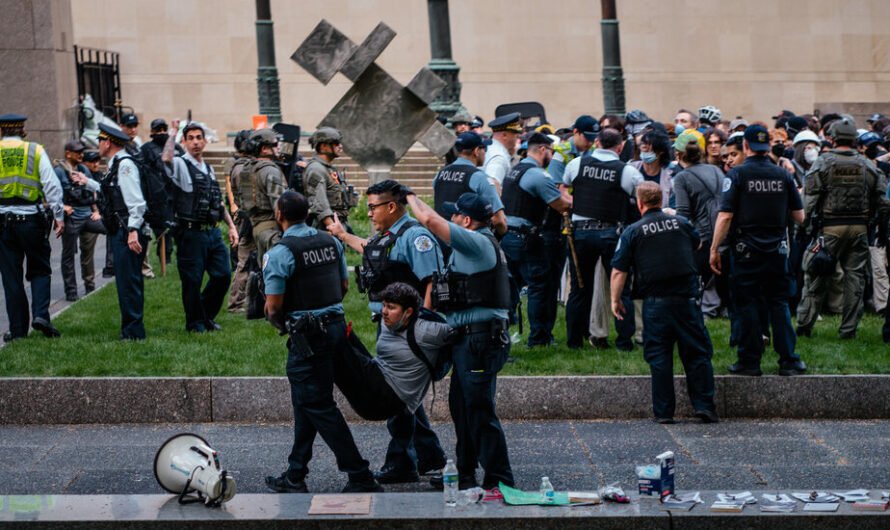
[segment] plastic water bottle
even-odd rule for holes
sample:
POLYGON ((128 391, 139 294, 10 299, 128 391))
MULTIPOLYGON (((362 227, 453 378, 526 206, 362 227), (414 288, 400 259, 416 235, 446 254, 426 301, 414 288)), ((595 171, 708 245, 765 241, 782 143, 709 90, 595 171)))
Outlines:
POLYGON ((449 458, 443 471, 444 501, 446 506, 451 507, 455 507, 457 503, 458 491, 458 472, 453 460, 449 458))
POLYGON ((541 479, 540 491, 541 495, 548 504, 552 504, 554 501, 554 489, 549 477, 545 476, 541 479))

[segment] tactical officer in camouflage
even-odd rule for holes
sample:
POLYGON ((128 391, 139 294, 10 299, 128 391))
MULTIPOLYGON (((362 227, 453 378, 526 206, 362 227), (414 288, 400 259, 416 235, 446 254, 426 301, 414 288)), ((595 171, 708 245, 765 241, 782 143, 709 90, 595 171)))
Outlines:
POLYGON ((248 177, 247 169, 248 165, 253 159, 246 151, 246 144, 252 131, 248 130, 241 130, 236 136, 234 146, 236 151, 235 155, 226 165, 226 189, 230 212, 238 228, 239 240, 237 247, 237 264, 234 272, 228 306, 228 312, 243 312, 246 301, 246 289, 249 273, 247 269, 250 254, 256 251, 256 245, 253 239, 252 228, 249 217, 243 207, 243 183, 248 177))
POLYGON ((310 219, 312 226, 320 228, 326 227, 333 222, 333 214, 335 213, 348 232, 353 233, 348 221, 349 210, 357 204, 357 196, 347 184, 342 172, 332 165, 333 161, 342 155, 343 149, 341 144, 342 136, 338 130, 330 127, 321 127, 310 137, 309 142, 317 153, 306 166, 303 176, 303 187, 310 206, 310 219))
POLYGON ((246 151, 256 157, 246 164, 242 174, 247 174, 248 178, 240 179, 239 185, 242 202, 242 208, 247 214, 252 227, 252 236, 257 249, 257 258, 261 264, 265 253, 281 238, 281 232, 275 220, 274 205, 286 188, 285 178, 280 168, 274 161, 278 156, 278 138, 276 132, 268 128, 254 131, 246 143, 246 151))
MULTIPOLYGON (((806 217, 815 236, 823 236, 825 247, 841 266, 844 272, 844 293, 842 318, 839 333, 840 339, 853 339, 863 314, 863 300, 869 256, 868 241, 868 224, 879 219, 882 225, 890 207, 886 194, 887 186, 886 178, 872 163, 855 149, 858 134, 854 123, 846 118, 834 123, 829 131, 836 148, 819 156, 807 175, 804 188, 806 217), (813 227, 813 218, 820 220, 813 227)), ((831 278, 817 275, 807 271, 797 315, 797 336, 810 336, 823 304, 831 278)), ((807 252, 804 265, 806 270, 807 260, 813 253, 807 252)))

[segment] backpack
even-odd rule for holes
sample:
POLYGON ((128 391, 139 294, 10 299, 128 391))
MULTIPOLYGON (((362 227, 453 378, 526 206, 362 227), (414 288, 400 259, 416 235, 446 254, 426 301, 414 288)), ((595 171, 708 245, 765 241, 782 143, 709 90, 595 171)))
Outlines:
MULTIPOLYGON (((407 333, 408 344, 413 353, 426 365, 430 372, 432 381, 440 381, 449 373, 452 367, 452 356, 453 344, 449 342, 440 348, 434 365, 423 352, 416 340, 415 333, 416 318, 408 328, 407 333)), ((420 308, 417 319, 443 323, 446 322, 445 318, 437 313, 425 308, 420 308)))
MULTIPOLYGON (((706 190, 710 191, 713 198, 708 204, 708 217, 710 225, 710 232, 712 239, 715 232, 719 211, 719 205, 721 198, 723 185, 723 180, 726 176, 719 173, 714 173, 719 176, 716 188, 712 189, 701 175, 695 171, 701 165, 694 165, 685 169, 700 182, 704 186, 706 190)), ((715 171, 719 172, 719 168, 715 171)))
POLYGON ((141 192, 146 203, 145 221, 157 236, 170 229, 174 226, 174 216, 169 197, 168 188, 169 179, 164 171, 160 170, 148 161, 144 150, 135 155, 125 155, 116 160, 109 170, 109 175, 105 178, 112 179, 117 183, 117 167, 121 159, 129 159, 135 164, 139 172, 141 192))

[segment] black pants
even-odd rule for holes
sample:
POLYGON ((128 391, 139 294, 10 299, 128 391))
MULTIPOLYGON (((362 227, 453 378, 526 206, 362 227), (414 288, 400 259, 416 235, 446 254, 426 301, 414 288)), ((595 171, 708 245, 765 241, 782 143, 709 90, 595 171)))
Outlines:
POLYGON ((49 308, 51 294, 51 281, 52 271, 50 263, 51 248, 47 236, 45 220, 42 214, 34 214, 21 221, 4 219, 0 213, 0 266, 10 333, 14 338, 27 336, 30 322, 30 316, 50 322, 49 308), (32 298, 30 311, 23 281, 23 275, 30 282, 32 298), (24 262, 27 257, 27 264, 25 268, 24 262))
POLYGON ((89 218, 75 219, 69 216, 65 220, 65 226, 62 238, 63 243, 61 265, 63 280, 67 296, 77 296, 78 292, 75 262, 75 256, 79 248, 81 255, 80 261, 81 265, 81 277, 84 284, 85 293, 89 293, 95 289, 94 251, 98 235, 107 233, 104 224, 100 221, 95 221, 89 218))
POLYGON ((209 230, 183 229, 176 236, 177 254, 177 264, 182 285, 182 300, 185 313, 187 330, 201 332, 213 329, 208 322, 215 319, 220 310, 231 279, 231 272, 228 249, 222 240, 220 230, 215 227, 209 230), (210 276, 205 287, 201 289, 205 272, 210 276))
POLYGON ((337 355, 344 356, 351 348, 346 335, 346 326, 342 319, 327 323, 325 334, 307 338, 315 355, 306 358, 289 349, 286 369, 291 391, 291 397, 294 413, 294 442, 289 458, 288 475, 292 481, 301 480, 309 473, 308 464, 312 457, 312 449, 316 434, 320 434, 335 456, 339 470, 348 474, 350 481, 370 481, 373 477, 366 462, 360 454, 347 424, 333 398, 334 373, 334 360, 337 355))
POLYGON ((114 256, 115 270, 115 279, 121 316, 121 329, 120 338, 125 339, 144 339, 146 335, 143 318, 144 300, 144 279, 141 271, 147 245, 149 240, 147 236, 139 234, 139 241, 142 247, 142 253, 134 253, 128 246, 128 231, 124 228, 120 228, 113 236, 109 236, 114 256))

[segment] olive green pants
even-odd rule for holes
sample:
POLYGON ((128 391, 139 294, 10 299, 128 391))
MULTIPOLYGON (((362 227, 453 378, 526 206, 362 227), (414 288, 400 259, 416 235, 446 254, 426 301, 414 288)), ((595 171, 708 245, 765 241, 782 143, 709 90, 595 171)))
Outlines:
POLYGON ((281 238, 281 231, 275 221, 263 221, 253 226, 253 237, 256 245, 258 262, 262 267, 264 254, 281 238))
MULTIPOLYGON (((867 236, 867 230, 865 225, 826 226, 823 230, 825 246, 844 271, 843 282, 843 299, 842 320, 839 330, 840 335, 850 335, 855 333, 864 311, 863 296, 870 257, 867 236)), ((797 326, 804 328, 812 328, 822 308, 832 278, 815 276, 806 272, 802 296, 797 312, 797 326)), ((807 267, 810 254, 804 256, 804 267, 807 267)))

